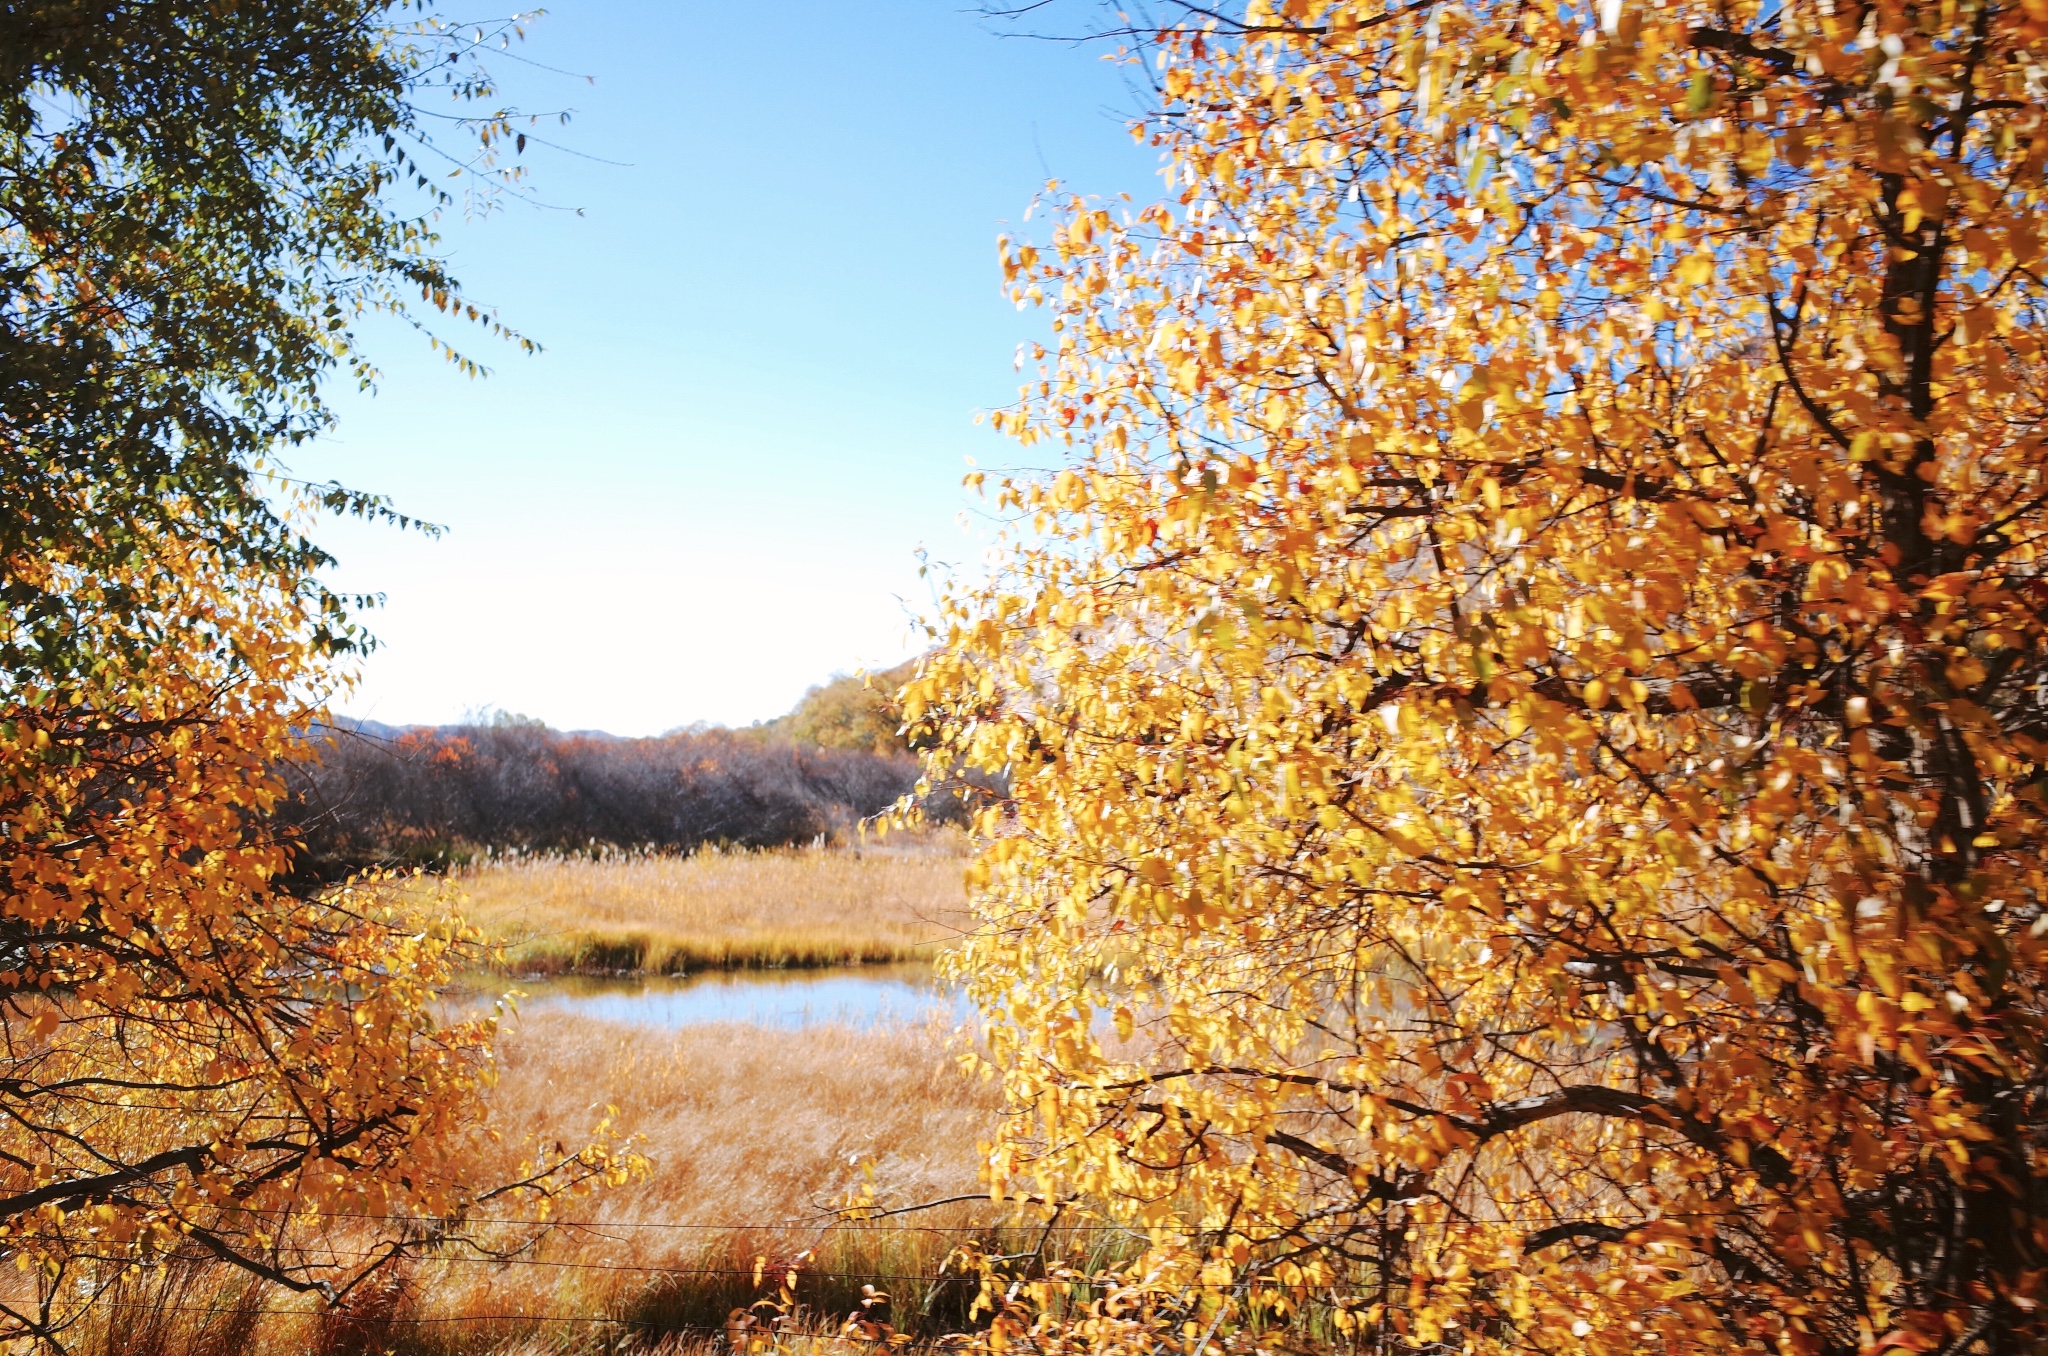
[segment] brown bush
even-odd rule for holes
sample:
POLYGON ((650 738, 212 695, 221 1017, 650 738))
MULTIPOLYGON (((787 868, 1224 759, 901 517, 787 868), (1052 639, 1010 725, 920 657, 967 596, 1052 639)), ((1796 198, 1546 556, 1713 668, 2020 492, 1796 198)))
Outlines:
POLYGON ((708 843, 753 847, 781 846, 842 835, 913 789, 918 765, 908 754, 821 747, 719 729, 634 739, 553 731, 536 723, 504 721, 402 730, 350 721, 318 730, 313 757, 287 769, 293 794, 279 816, 302 839, 301 868, 312 875, 374 862, 441 864, 462 860, 479 848, 570 851, 609 846, 686 851, 708 843))

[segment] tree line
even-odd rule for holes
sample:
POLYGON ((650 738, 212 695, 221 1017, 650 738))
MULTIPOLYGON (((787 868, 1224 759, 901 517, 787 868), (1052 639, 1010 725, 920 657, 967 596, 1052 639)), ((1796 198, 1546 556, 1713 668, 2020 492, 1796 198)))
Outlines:
POLYGON ((904 747, 840 747, 749 730, 709 729, 639 739, 554 731, 537 722, 501 719, 441 727, 397 729, 341 720, 314 731, 307 754, 284 768, 291 794, 278 811, 280 822, 299 837, 301 872, 329 875, 372 864, 443 864, 481 848, 572 852, 600 845, 686 851, 708 843, 764 848, 845 836, 913 790, 919 778, 919 760, 904 747))

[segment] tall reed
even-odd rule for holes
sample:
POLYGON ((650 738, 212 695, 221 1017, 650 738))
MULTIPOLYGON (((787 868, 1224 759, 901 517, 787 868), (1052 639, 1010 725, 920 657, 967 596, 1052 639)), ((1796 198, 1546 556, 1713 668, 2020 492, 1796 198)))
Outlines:
POLYGON ((456 905, 502 947, 513 974, 610 973, 677 974, 712 968, 807 967, 929 959, 964 925, 961 847, 956 837, 943 835, 900 846, 747 851, 707 849, 686 855, 609 851, 592 856, 498 855, 453 872, 442 887, 453 891, 456 905))

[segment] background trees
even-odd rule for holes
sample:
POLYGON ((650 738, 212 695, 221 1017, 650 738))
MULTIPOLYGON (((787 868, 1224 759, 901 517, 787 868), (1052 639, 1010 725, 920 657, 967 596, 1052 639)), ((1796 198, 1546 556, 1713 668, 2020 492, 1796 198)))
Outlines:
MULTIPOLYGON (((333 486, 308 495, 271 476, 277 453, 322 424, 316 383, 339 362, 365 375, 350 329, 365 308, 400 310, 414 298, 474 318, 432 254, 431 214, 444 200, 414 158, 431 154, 414 100, 439 88, 461 102, 490 94, 466 38, 439 26, 427 5, 44 1, 0 12, 0 673, 0 1253, 0 1338, 61 1333, 106 1274, 173 1253, 213 1256, 290 1288, 340 1297, 367 1270, 423 1238, 420 1216, 458 1216, 480 1197, 456 1170, 489 1073, 489 1021, 444 1025, 431 1005, 461 936, 451 923, 398 917, 361 889, 303 900, 278 885, 288 860, 266 820, 283 791, 274 768, 336 678, 330 661, 361 639, 312 571, 326 559, 304 534, 313 511, 387 512, 378 501, 333 486), (375 1246, 336 1250, 324 1241, 335 1213, 367 1218, 375 1246), (417 212, 399 207, 402 184, 425 190, 417 212)), ((617 1168, 595 1149, 535 1179, 553 1184, 617 1168)), ((468 154, 487 151, 510 125, 497 115, 466 123, 468 154)))
POLYGON ((909 748, 902 733, 902 710, 896 695, 916 670, 914 660, 877 674, 839 675, 811 689, 791 712, 757 727, 761 733, 822 747, 866 750, 881 754, 908 754, 909 748))
POLYGON ((558 732, 537 725, 483 724, 374 733, 342 727, 318 733, 310 754, 285 768, 291 798, 279 808, 278 821, 303 837, 302 867, 331 872, 370 865, 444 860, 452 853, 479 848, 576 851, 600 845, 687 851, 710 842, 766 848, 852 832, 861 820, 881 813, 915 786, 918 766, 908 753, 813 745, 746 731, 712 730, 641 739, 558 732))
POLYGON ((2041 1341, 2048 1240, 2042 1012, 2043 530, 2040 13, 2009 4, 1252 4, 1150 35, 1174 202, 1133 214, 1070 202, 1048 246, 1007 246, 1015 294, 1053 306, 1056 346, 1005 427, 1062 455, 1056 474, 1003 481, 997 501, 1023 518, 1005 577, 956 603, 947 650, 907 692, 906 714, 938 729, 944 761, 1010 770, 1013 797, 980 866, 983 927, 962 958, 1017 1114, 994 1163, 1013 1190, 1094 1195, 1156 1231, 1144 1282, 1166 1308, 1097 1309, 1079 1332, 1106 1341, 1131 1314, 1169 1312, 1205 1343, 1261 1302, 1329 1301, 1342 1328, 1377 1349, 2022 1352, 2041 1341))

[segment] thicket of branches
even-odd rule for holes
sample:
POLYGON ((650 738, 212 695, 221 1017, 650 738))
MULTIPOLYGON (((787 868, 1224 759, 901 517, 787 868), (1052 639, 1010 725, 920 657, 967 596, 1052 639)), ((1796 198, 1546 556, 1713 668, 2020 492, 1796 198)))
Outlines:
POLYGON ((844 833, 910 791, 919 767, 910 755, 821 747, 723 729, 627 739, 503 722, 395 731, 356 726, 330 728, 316 745, 321 758, 289 769, 292 794, 279 816, 305 840, 305 868, 318 871, 375 861, 445 861, 479 847, 574 851, 594 844, 686 850, 711 842, 755 847, 778 846, 844 833))

